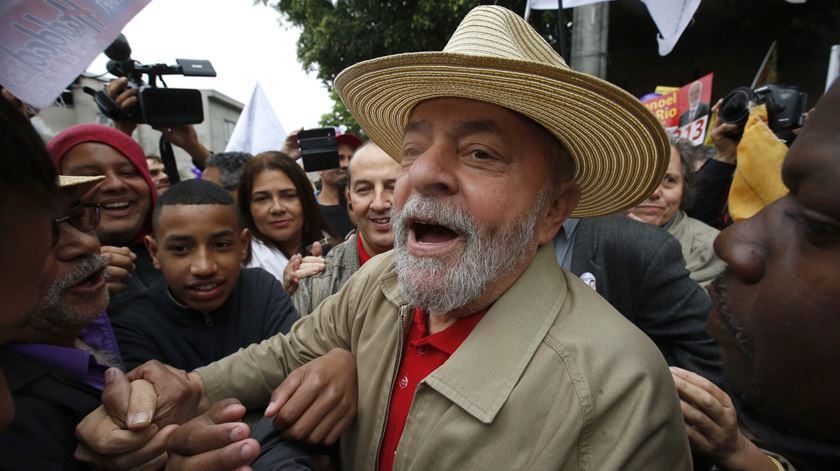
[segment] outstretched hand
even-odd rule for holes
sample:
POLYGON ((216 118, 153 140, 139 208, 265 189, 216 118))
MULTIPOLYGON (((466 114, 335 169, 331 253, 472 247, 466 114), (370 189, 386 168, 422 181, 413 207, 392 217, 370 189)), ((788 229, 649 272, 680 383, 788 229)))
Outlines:
POLYGON ((776 466, 770 461, 769 457, 744 436, 738 425, 737 413, 731 398, 712 382, 692 372, 675 367, 670 367, 672 376, 679 395, 689 441, 693 451, 709 458, 722 470, 777 470, 776 466))
POLYGON ((283 286, 285 290, 290 296, 295 293, 301 280, 318 274, 324 271, 325 267, 325 259, 319 255, 322 253, 320 242, 315 242, 312 249, 313 255, 305 256, 297 254, 292 257, 284 268, 283 275, 283 286))
POLYGON ((315 444, 333 445, 354 420, 357 412, 357 384, 356 361, 352 353, 342 349, 336 348, 326 354, 293 371, 272 394, 270 402, 265 412, 266 417, 274 417, 273 424, 283 438, 315 444))

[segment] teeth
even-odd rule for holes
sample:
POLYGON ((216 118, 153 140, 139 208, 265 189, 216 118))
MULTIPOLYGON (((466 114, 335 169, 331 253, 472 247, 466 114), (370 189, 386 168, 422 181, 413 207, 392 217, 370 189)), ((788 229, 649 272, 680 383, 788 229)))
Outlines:
POLYGON ((126 208, 131 204, 128 202, 113 202, 109 203, 102 203, 101 206, 106 209, 122 209, 126 208))
POLYGON ((373 222, 379 224, 385 224, 390 222, 390 218, 380 218, 378 219, 372 219, 373 222))
POLYGON ((217 287, 219 285, 215 283, 212 284, 209 284, 201 285, 193 287, 194 290, 201 291, 209 291, 217 287))

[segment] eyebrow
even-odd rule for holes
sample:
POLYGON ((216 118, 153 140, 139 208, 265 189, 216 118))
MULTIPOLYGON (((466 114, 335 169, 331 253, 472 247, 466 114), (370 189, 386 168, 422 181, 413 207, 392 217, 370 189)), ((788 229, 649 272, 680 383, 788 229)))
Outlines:
MULTIPOLYGON (((195 239, 195 237, 191 235, 179 234, 168 235, 165 239, 165 242, 193 242, 195 239)), ((234 236, 235 232, 229 229, 219 231, 215 232, 210 235, 211 239, 227 237, 234 236)))
MULTIPOLYGON (((462 121, 456 123, 454 133, 456 135, 485 133, 507 135, 504 129, 495 121, 488 119, 478 119, 474 120, 462 121)), ((404 132, 406 134, 410 132, 427 133, 431 130, 432 126, 427 120, 410 121, 406 126, 404 132)))

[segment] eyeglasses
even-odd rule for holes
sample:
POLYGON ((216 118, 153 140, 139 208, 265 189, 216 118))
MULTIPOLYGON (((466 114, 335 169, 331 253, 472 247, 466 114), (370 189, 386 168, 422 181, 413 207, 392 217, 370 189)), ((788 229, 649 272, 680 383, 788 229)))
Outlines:
POLYGON ((100 205, 95 203, 80 203, 68 211, 66 215, 62 217, 54 219, 52 222, 53 247, 59 239, 59 224, 63 222, 67 222, 76 229, 82 232, 89 232, 95 229, 99 225, 100 219, 100 205))

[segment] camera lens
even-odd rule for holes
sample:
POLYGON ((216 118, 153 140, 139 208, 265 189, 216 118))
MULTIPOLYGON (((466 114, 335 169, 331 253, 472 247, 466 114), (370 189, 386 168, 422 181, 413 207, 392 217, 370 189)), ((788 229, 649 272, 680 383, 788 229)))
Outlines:
POLYGON ((721 121, 727 123, 736 124, 742 127, 745 125, 749 115, 749 103, 754 100, 755 95, 751 88, 744 87, 739 87, 732 91, 725 97, 718 114, 721 121))

